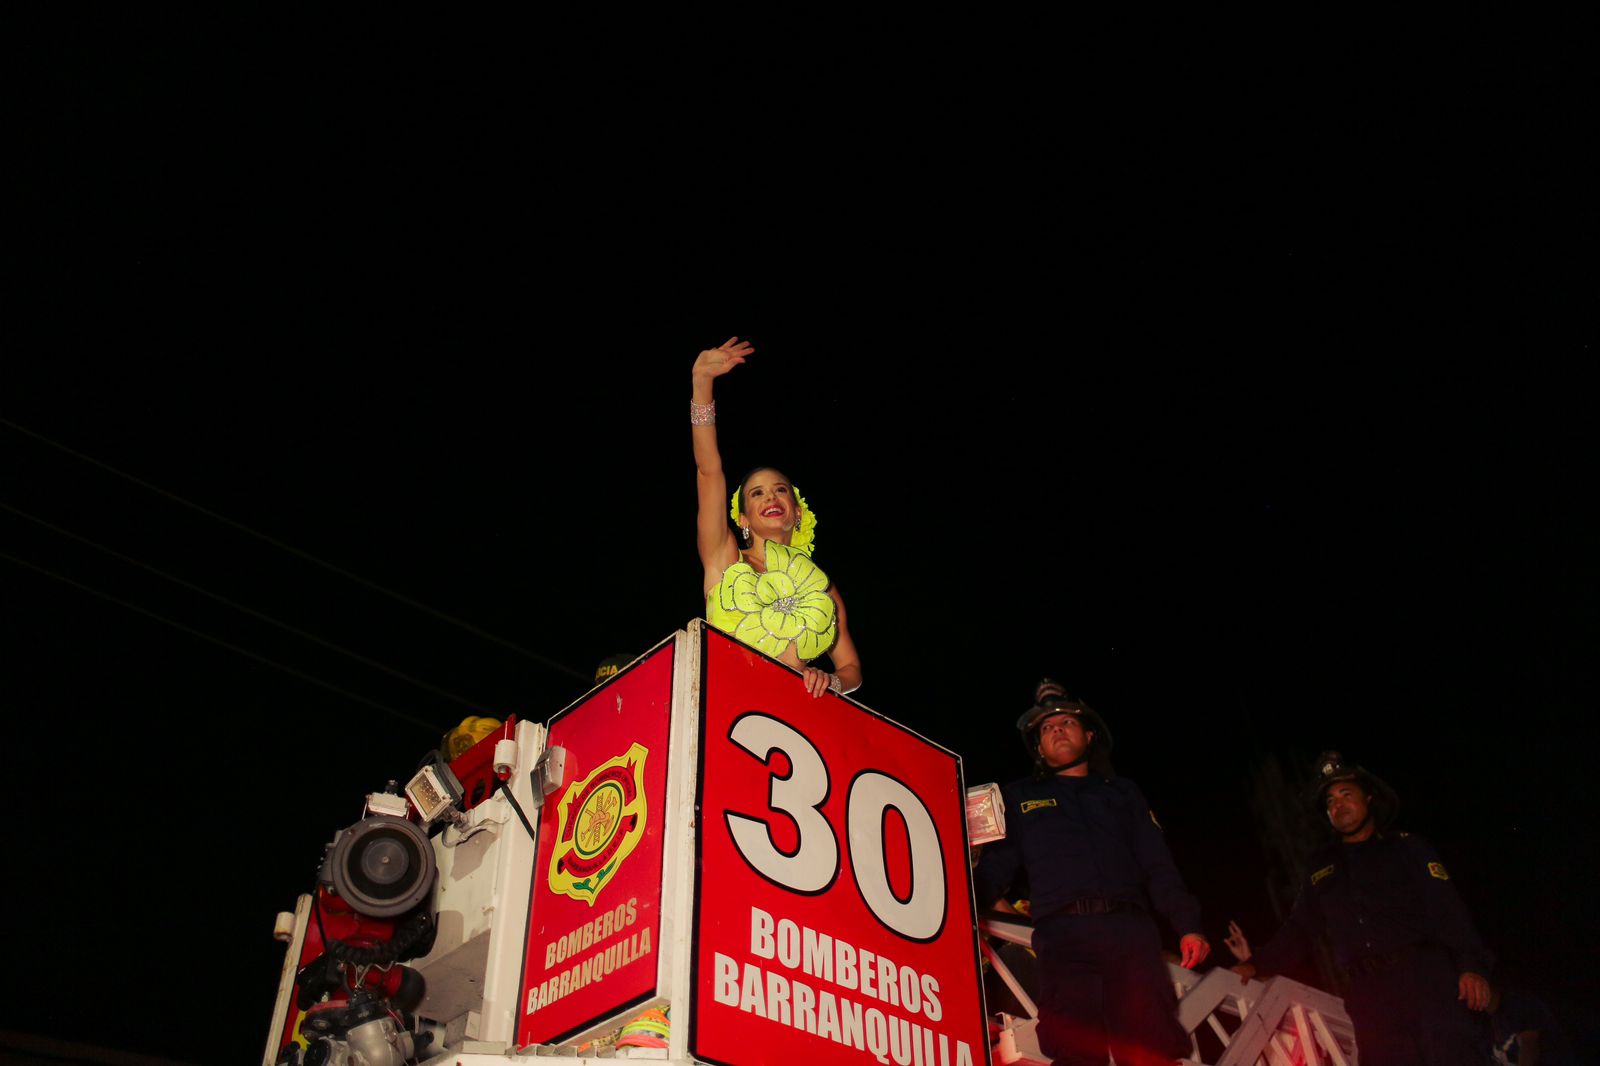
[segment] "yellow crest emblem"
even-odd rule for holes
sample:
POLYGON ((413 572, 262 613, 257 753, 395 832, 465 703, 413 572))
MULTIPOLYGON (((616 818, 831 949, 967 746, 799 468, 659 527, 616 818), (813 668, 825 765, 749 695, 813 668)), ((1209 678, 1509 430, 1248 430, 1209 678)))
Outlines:
POLYGON ((1449 880, 1449 875, 1442 863, 1436 862, 1430 862, 1428 865, 1428 871, 1433 877, 1442 880, 1449 880))
POLYGON ((648 814, 643 778, 648 749, 634 742, 626 753, 600 764, 585 778, 572 784, 557 803, 558 826, 547 879, 551 890, 594 905, 596 898, 643 836, 648 814))

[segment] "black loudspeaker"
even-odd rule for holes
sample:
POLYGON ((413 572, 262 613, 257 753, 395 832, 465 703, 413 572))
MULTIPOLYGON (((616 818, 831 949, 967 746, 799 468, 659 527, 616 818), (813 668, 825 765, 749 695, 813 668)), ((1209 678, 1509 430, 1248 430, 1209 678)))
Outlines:
POLYGON ((377 919, 404 915, 430 893, 437 865, 429 841, 421 829, 408 820, 389 816, 372 816, 354 824, 340 834, 330 854, 331 877, 335 892, 357 912, 377 919))

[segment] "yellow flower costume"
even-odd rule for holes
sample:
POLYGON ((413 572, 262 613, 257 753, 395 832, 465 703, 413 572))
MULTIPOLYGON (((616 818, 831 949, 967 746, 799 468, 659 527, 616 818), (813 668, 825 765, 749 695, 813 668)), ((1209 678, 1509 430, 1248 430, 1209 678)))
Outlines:
POLYGON ((714 626, 768 655, 780 658, 792 643, 801 661, 812 660, 832 647, 837 635, 836 607, 828 591, 831 582, 805 551, 773 541, 766 541, 765 573, 758 572, 742 559, 724 569, 720 584, 707 594, 707 618, 714 626))

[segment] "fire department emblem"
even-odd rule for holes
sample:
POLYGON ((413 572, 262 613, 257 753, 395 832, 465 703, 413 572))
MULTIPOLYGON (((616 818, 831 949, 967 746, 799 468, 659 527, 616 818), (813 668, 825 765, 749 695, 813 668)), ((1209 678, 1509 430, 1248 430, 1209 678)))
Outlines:
POLYGON ((568 787, 557 805, 557 834, 550 863, 548 880, 551 890, 594 905, 600 892, 643 837, 647 819, 647 806, 643 777, 648 750, 636 742, 624 753, 596 767, 588 776, 568 787))

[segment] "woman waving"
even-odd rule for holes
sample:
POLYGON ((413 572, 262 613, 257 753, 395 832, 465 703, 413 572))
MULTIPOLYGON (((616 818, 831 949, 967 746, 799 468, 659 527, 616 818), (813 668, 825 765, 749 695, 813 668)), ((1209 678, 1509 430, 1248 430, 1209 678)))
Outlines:
POLYGON ((699 555, 703 565, 707 620, 719 629, 798 670, 811 695, 820 697, 825 691, 851 692, 861 684, 860 661, 848 630, 843 601, 825 573, 811 560, 816 517, 792 482, 775 467, 759 467, 747 474, 730 495, 716 439, 713 381, 743 364, 755 349, 735 336, 719 347, 700 352, 692 371, 691 423, 697 474, 699 555), (826 653, 831 661, 832 672, 806 665, 826 653))

